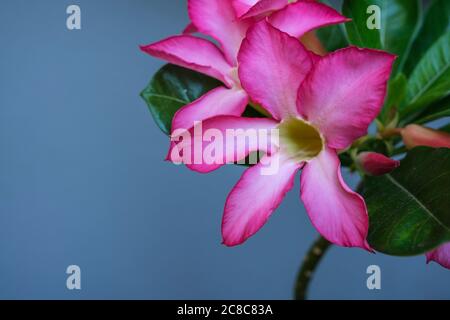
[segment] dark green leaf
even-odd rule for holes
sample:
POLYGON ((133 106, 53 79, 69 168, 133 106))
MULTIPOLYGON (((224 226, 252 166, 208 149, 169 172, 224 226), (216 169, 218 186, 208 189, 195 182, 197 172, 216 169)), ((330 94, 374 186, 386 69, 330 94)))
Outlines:
POLYGON ((409 56, 404 68, 405 74, 410 75, 418 63, 434 42, 436 42, 442 35, 450 30, 450 0, 433 0, 427 12, 425 20, 420 31, 415 39, 412 49, 412 54, 409 56))
POLYGON ((407 101, 408 105, 400 110, 400 114, 403 116, 414 113, 436 101, 445 97, 450 93, 450 32, 447 32, 432 46, 422 59, 412 74, 408 82, 407 101))
POLYGON ((402 256, 423 254, 450 240, 450 149, 435 149, 424 147, 419 147, 409 152, 406 158, 402 161, 401 166, 390 174, 378 177, 366 177, 363 194, 366 200, 370 217, 370 227, 368 241, 375 250, 388 254, 402 256))
MULTIPOLYGON (((321 28, 316 31, 316 33, 324 47, 325 47, 327 51, 331 52, 348 46, 348 40, 346 36, 346 33, 344 25, 341 24, 337 25, 333 25, 321 28)), ((321 0, 321 2, 329 6, 333 5, 327 0, 321 0)))
POLYGON ((417 120, 413 121, 414 123, 423 124, 439 119, 445 117, 450 117, 450 96, 446 98, 435 103, 429 107, 421 114, 417 117, 417 120))
POLYGON ((332 52, 339 49, 344 48, 348 46, 348 41, 346 37, 344 27, 341 25, 334 25, 322 28, 317 30, 317 35, 324 46, 328 52, 332 52))
POLYGON ((146 102, 156 123, 165 134, 170 134, 172 118, 179 109, 197 99, 210 90, 220 85, 219 81, 193 71, 173 65, 169 64, 161 68, 155 75, 148 86, 144 89, 141 95, 146 102))
POLYGON ((421 17, 422 9, 420 0, 377 0, 376 2, 381 7, 382 17, 381 32, 380 30, 382 48, 387 51, 398 55, 399 57, 394 68, 394 75, 397 71, 401 71, 407 58, 409 55, 412 44, 421 23, 421 17))
POLYGON ((445 131, 444 132, 450 133, 450 124, 448 124, 438 129, 441 131, 445 131))
POLYGON ((380 33, 379 29, 368 29, 367 22, 371 15, 370 13, 367 13, 368 9, 371 5, 377 4, 376 1, 370 0, 344 0, 342 12, 347 17, 352 19, 352 21, 345 24, 349 40, 351 44, 361 47, 380 49, 382 48, 380 33))
POLYGON ((346 24, 349 38, 352 43, 358 46, 385 50, 391 53, 397 54, 399 57, 394 67, 394 74, 402 69, 408 55, 413 42, 414 37, 420 25, 421 17, 421 0, 344 0, 343 13, 354 21, 346 24), (380 23, 380 29, 369 30, 369 25, 373 25, 373 17, 377 17, 380 23), (380 10, 369 10, 374 6, 380 10), (380 16, 376 16, 379 11, 380 16))

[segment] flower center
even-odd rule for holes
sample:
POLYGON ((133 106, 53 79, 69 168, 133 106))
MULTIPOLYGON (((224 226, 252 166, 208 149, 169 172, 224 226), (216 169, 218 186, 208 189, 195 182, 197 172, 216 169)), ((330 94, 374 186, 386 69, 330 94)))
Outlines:
POLYGON ((238 68, 237 67, 233 67, 235 68, 232 68, 229 74, 230 79, 232 80, 234 86, 238 89, 242 89, 242 88, 238 72, 238 68))
POLYGON ((284 121, 278 126, 280 138, 280 145, 282 150, 292 159, 297 162, 302 162, 311 160, 317 156, 324 149, 324 142, 323 138, 317 129, 307 122, 301 119, 295 118, 291 118, 284 121))

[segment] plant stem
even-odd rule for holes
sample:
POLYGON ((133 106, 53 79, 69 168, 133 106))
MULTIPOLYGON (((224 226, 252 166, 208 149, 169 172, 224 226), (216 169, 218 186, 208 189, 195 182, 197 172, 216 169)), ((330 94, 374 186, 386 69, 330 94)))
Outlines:
POLYGON ((314 273, 320 262, 327 250, 332 244, 326 240, 321 235, 318 240, 315 242, 306 255, 299 273, 297 278, 295 290, 295 300, 306 300, 309 286, 314 273))

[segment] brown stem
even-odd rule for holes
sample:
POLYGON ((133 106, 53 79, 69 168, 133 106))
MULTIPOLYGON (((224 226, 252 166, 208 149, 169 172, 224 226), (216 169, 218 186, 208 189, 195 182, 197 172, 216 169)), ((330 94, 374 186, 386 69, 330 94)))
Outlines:
POLYGON ((306 255, 299 273, 297 278, 295 290, 295 300, 306 300, 308 292, 309 285, 315 271, 324 255, 328 249, 332 245, 327 240, 320 236, 318 240, 315 242, 306 255))
POLYGON ((380 133, 381 137, 385 139, 390 138, 392 137, 401 135, 402 128, 391 128, 391 129, 387 129, 380 133))

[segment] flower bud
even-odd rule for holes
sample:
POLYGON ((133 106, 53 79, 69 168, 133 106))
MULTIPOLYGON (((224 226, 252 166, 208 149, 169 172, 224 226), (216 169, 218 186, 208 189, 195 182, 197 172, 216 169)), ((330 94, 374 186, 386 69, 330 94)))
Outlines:
POLYGON ((420 146, 425 146, 437 148, 450 148, 450 134, 445 132, 432 129, 413 124, 411 124, 404 128, 401 132, 405 146, 409 149, 420 146))
POLYGON ((400 161, 394 160, 389 158, 382 154, 374 152, 362 152, 357 156, 356 163, 359 168, 365 173, 369 175, 375 176, 379 176, 388 173, 392 171, 400 165, 400 161))

